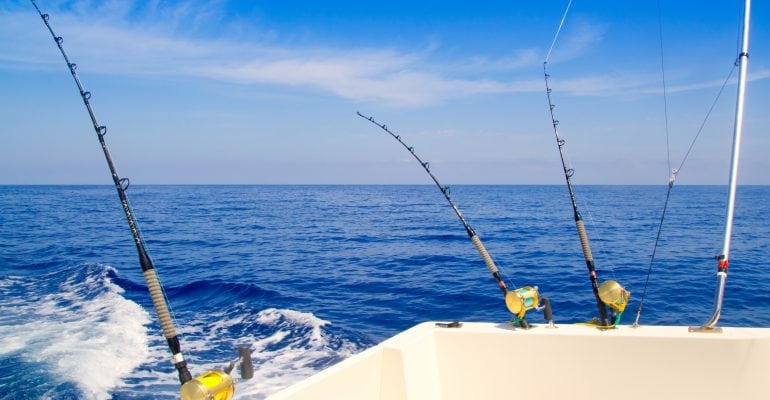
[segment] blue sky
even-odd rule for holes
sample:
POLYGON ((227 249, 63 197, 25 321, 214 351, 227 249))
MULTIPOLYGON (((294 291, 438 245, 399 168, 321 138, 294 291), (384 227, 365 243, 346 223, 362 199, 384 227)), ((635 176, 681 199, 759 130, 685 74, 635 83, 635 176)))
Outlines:
MULTIPOLYGON (((567 1, 449 2, 389 2, 83 1, 38 0, 78 70, 100 123, 108 126, 107 141, 120 174, 134 183, 430 183, 428 177, 398 143, 355 113, 371 115, 403 137, 446 184, 560 184, 564 181, 546 104, 542 65, 567 1)), ((665 184, 668 179, 657 2, 574 1, 550 60, 554 103, 577 184, 665 184)), ((67 68, 47 30, 29 2, 13 0, 0 7, 0 184, 49 184, 110 183, 109 174, 89 120, 67 68)), ((665 1, 661 2, 672 164, 679 164, 736 56, 741 4, 737 1, 665 1)), ((740 184, 770 184, 770 115, 769 3, 755 0, 753 7, 748 90, 740 184)), ((679 184, 726 184, 736 87, 733 80, 723 94, 679 178, 679 184)))

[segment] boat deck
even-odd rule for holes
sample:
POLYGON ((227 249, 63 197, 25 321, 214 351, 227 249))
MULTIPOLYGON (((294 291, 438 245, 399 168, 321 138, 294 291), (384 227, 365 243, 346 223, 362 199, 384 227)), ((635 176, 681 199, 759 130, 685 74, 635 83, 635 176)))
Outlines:
POLYGON ((584 325, 558 325, 555 329, 539 325, 529 330, 516 329, 508 324, 465 323, 459 328, 440 328, 428 321, 412 328, 271 396, 271 400, 298 399, 491 399, 495 398, 592 399, 618 396, 623 399, 770 399, 770 328, 723 328, 722 333, 691 333, 686 326, 644 326, 637 328, 626 326, 604 331, 584 325))

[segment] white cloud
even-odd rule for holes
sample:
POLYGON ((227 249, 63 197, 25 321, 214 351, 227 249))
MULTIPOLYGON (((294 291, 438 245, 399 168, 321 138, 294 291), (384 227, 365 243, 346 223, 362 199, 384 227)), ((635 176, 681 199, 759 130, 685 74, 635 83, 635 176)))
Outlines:
POLYGON ((654 80, 631 74, 624 74, 622 75, 595 75, 570 78, 558 81, 551 85, 554 91, 567 93, 578 96, 600 96, 635 95, 647 92, 651 86, 658 84, 654 80))
POLYGON ((497 59, 491 59, 487 57, 477 56, 471 57, 461 63, 447 66, 447 69, 461 71, 502 71, 515 70, 540 64, 542 56, 538 50, 534 49, 515 50, 513 55, 497 59))
POLYGON ((522 84, 483 79, 472 80, 447 78, 437 73, 420 70, 417 57, 406 56, 393 52, 364 52, 356 54, 329 54, 315 58, 292 57, 274 60, 254 61, 246 64, 227 67, 211 66, 200 72, 218 79, 250 83, 259 83, 316 87, 333 93, 341 97, 356 101, 381 101, 396 105, 417 106, 431 104, 454 98, 477 94, 530 91, 536 86, 541 90, 539 83, 529 82, 522 84))
MULTIPOLYGON (((711 80, 709 81, 697 82, 693 83, 673 85, 666 89, 671 92, 685 92, 695 90, 714 88, 720 87, 724 82, 724 80, 711 80)), ((757 81, 770 78, 770 70, 762 68, 758 70, 750 71, 747 75, 747 82, 757 81)), ((728 82, 729 85, 737 84, 737 68, 728 82)))
MULTIPOLYGON (((190 15, 185 6, 167 14, 173 14, 166 28, 161 28, 156 22, 142 23, 127 23, 124 18, 131 13, 131 8, 119 3, 98 7, 96 12, 109 18, 96 18, 82 2, 72 15, 59 10, 51 19, 54 31, 65 38, 65 49, 81 71, 115 74, 144 75, 182 75, 249 84, 266 84, 319 89, 352 101, 385 103, 400 106, 421 106, 477 94, 511 92, 540 88, 536 83, 519 84, 484 78, 458 78, 452 76, 453 66, 439 67, 426 60, 432 48, 419 53, 413 53, 379 49, 295 48, 246 42, 189 39, 171 32, 176 25, 176 20, 190 15)), ((35 29, 44 30, 42 26, 34 27, 30 18, 20 18, 21 12, 0 14, 0 41, 5 43, 0 49, 0 60, 17 68, 28 68, 32 65, 55 68, 50 49, 55 48, 50 37, 36 34, 28 41, 14 44, 12 39, 35 29)), ((519 68, 534 59, 534 50, 524 50, 509 57, 496 60, 477 57, 464 64, 463 72, 519 68)))
MULTIPOLYGON (((208 8, 195 3, 183 3, 175 8, 160 10, 157 3, 142 4, 114 1, 105 3, 79 2, 67 12, 53 8, 51 22, 56 33, 65 38, 64 46, 80 70, 108 74, 186 76, 252 85, 272 85, 319 90, 356 102, 378 102, 398 106, 425 106, 474 95, 544 91, 543 81, 530 67, 539 66, 538 51, 531 49, 515 50, 498 60, 474 55, 463 61, 444 64, 431 59, 437 48, 434 43, 423 51, 407 52, 394 49, 364 48, 345 49, 324 47, 306 48, 284 46, 271 42, 198 39, 185 34, 184 23, 202 24, 220 19, 216 7, 208 8), (511 80, 488 78, 490 71, 510 74, 511 80), (528 78, 516 80, 514 74, 519 68, 527 72, 528 78)), ((0 13, 0 66, 7 68, 60 68, 52 54, 56 48, 38 18, 26 10, 0 13)), ((660 92, 657 77, 629 72, 621 76, 597 75, 563 79, 554 85, 554 90, 577 95, 602 96, 624 94, 647 94, 660 92)), ((561 62, 576 57, 603 40, 605 28, 578 19, 567 27, 554 52, 553 60, 561 62)), ((682 91, 718 86, 721 82, 708 82, 671 85, 669 91, 682 91)), ((752 74, 753 79, 768 78, 767 70, 752 74)))

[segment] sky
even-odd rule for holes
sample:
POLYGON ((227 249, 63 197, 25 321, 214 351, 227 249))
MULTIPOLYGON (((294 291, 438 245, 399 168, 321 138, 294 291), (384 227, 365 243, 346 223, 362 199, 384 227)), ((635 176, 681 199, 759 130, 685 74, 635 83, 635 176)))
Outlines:
MULTIPOLYGON (((431 184, 430 178, 396 140, 355 113, 371 116, 402 137, 445 184, 563 184, 564 178, 546 100, 543 66, 568 0, 486 2, 410 1, 144 1, 36 0, 76 66, 99 123, 108 127, 106 141, 120 175, 135 184, 431 184)), ((556 117, 575 184, 667 184, 670 164, 678 167, 738 56, 741 1, 643 1, 573 0, 548 62, 556 117)), ((30 1, 13 0, 0 3, 0 184, 110 184, 111 179, 93 128, 70 73, 48 30, 30 1)), ((753 1, 748 84, 739 184, 770 184, 770 34, 770 1, 753 1)), ((679 175, 678 184, 727 184, 736 94, 736 70, 718 100, 679 175)))

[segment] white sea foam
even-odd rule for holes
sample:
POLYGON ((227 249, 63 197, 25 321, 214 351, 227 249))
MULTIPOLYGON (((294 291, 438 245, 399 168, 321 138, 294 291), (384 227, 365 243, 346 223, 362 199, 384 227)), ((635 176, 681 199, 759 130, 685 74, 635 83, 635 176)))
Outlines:
MULTIPOLYGON (((168 348, 162 337, 146 330, 151 318, 139 305, 122 297, 123 290, 109 279, 110 268, 84 267, 88 272, 73 271, 34 277, 3 277, 0 281, 4 294, 0 308, 0 356, 14 356, 30 364, 30 368, 49 371, 53 382, 75 384, 80 392, 79 397, 87 399, 108 399, 114 392, 140 395, 152 392, 164 398, 176 398, 179 389, 177 374, 169 362, 168 348)), ((362 346, 328 331, 332 323, 309 313, 294 310, 270 308, 257 312, 248 304, 237 304, 215 313, 198 313, 178 327, 185 353, 194 376, 210 369, 221 369, 237 356, 236 346, 250 347, 255 369, 254 379, 241 381, 236 370, 236 399, 261 399, 361 350, 362 346)), ((53 399, 62 397, 51 388, 43 397, 53 399)))
MULTIPOLYGON (((253 314, 248 306, 235 304, 235 308, 218 313, 201 315, 176 330, 182 337, 183 347, 189 361, 194 376, 210 369, 221 369, 237 356, 236 347, 245 345, 250 348, 255 370, 254 377, 248 381, 240 380, 237 368, 232 374, 236 381, 235 399, 262 399, 275 392, 317 372, 320 364, 326 365, 348 357, 363 349, 347 339, 337 337, 326 332, 324 327, 332 324, 312 314, 293 310, 269 308, 253 314), (206 353, 210 358, 212 349, 220 349, 221 359, 210 359, 202 360, 200 354, 206 353)), ((176 391, 178 387, 177 377, 172 368, 167 368, 168 350, 162 341, 152 339, 150 360, 147 364, 163 366, 162 371, 137 371, 131 375, 141 383, 128 385, 142 392, 148 390, 143 386, 152 386, 158 390, 162 387, 176 391)))
POLYGON ((316 364, 320 361, 344 359, 361 350, 360 346, 346 340, 338 345, 332 345, 330 338, 322 328, 330 323, 311 314, 292 310, 271 308, 261 311, 256 317, 256 321, 262 324, 277 325, 279 329, 274 332, 271 336, 254 340, 251 344, 252 356, 255 366, 255 374, 253 379, 241 382, 236 391, 239 399, 254 399, 263 398, 277 391, 317 372, 316 364), (296 336, 293 332, 308 330, 303 336, 296 336))
POLYGON ((24 289, 26 303, 15 299, 4 299, 0 324, 0 356, 15 353, 24 361, 43 365, 57 381, 74 383, 81 391, 84 398, 95 399, 105 399, 110 397, 110 390, 123 384, 123 379, 149 356, 145 324, 149 324, 149 315, 139 305, 121 296, 123 289, 111 282, 108 276, 108 268, 90 268, 84 280, 74 272, 59 285, 56 292, 41 295, 37 279, 62 279, 54 275, 24 279, 16 279, 12 284, 24 289))

